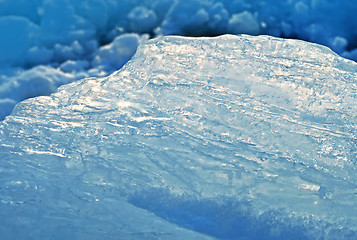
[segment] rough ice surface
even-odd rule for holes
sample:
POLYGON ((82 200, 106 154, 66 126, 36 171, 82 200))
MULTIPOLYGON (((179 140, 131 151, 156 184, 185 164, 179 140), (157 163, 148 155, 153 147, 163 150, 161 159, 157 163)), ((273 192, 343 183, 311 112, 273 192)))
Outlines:
MULTIPOLYGON (((11 85, 17 85, 22 88, 21 93, 29 90, 25 95, 34 96, 37 91, 46 96, 53 92, 41 90, 31 91, 33 87, 42 88, 42 82, 37 85, 35 81, 30 88, 23 81, 17 82, 19 75, 24 76, 31 68, 41 65, 71 74, 70 78, 64 76, 59 85, 90 76, 96 77, 106 76, 119 69, 134 53, 140 39, 147 38, 146 33, 153 37, 160 35, 211 36, 227 33, 260 35, 264 34, 280 37, 301 39, 325 45, 346 58, 357 60, 357 14, 357 1, 303 0, 161 0, 88 0, 83 1, 73 0, 0 0, 0 107, 0 120, 10 113, 14 104, 22 98, 17 95, 17 91, 11 91, 11 85), (135 38, 125 35, 128 33, 136 34, 135 38), (113 48, 108 53, 108 46, 102 47, 108 44, 113 48), (117 41, 117 38, 126 38, 126 41, 117 41), (109 59, 102 61, 103 55, 109 59), (111 64, 116 60, 120 64, 111 64), (121 55, 125 51, 130 53, 121 55)), ((43 79, 41 72, 37 74, 43 79)))
POLYGON ((357 239, 357 180, 356 176, 357 142, 357 65, 353 62, 339 57, 326 47, 297 40, 287 40, 266 36, 257 37, 225 35, 213 38, 161 37, 142 44, 132 59, 119 71, 108 77, 84 79, 61 87, 55 94, 22 101, 0 125, 0 235, 5 239, 256 239, 357 239))

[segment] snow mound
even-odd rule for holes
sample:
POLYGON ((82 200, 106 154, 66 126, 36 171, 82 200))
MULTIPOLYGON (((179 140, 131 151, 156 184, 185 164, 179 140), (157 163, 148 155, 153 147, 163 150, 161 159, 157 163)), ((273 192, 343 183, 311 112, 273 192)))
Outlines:
POLYGON ((111 43, 98 47, 96 41, 89 41, 85 49, 76 41, 72 43, 70 47, 57 44, 54 50, 50 50, 43 47, 31 47, 27 56, 35 66, 28 69, 18 68, 10 68, 0 69, 0 102, 4 102, 3 111, 0 107, 0 120, 3 120, 6 116, 10 114, 13 108, 16 103, 31 97, 49 95, 55 91, 59 86, 81 79, 88 77, 98 77, 105 76, 121 68, 134 54, 139 43, 148 39, 148 35, 128 34, 122 34, 114 39, 111 43), (48 58, 55 56, 63 62, 61 64, 57 63, 48 64, 48 58), (86 54, 90 55, 83 59, 75 57, 77 53, 84 55, 86 54), (89 54, 87 49, 95 49, 94 54, 89 54))
POLYGON ((131 61, 110 77, 86 79, 63 86, 54 94, 27 100, 17 105, 12 114, 0 124, 0 219, 7 219, 0 227, 1 236, 6 239, 206 239, 210 237, 221 239, 351 239, 357 238, 357 185, 356 170, 357 148, 356 63, 339 57, 326 47, 295 40, 286 40, 265 36, 258 37, 226 35, 214 38, 163 37, 149 41, 141 45, 131 61))
MULTIPOLYGON (((356 59, 356 55, 350 51, 356 48, 356 33, 357 19, 354 14, 357 10, 357 4, 352 1, 306 0, 248 0, 146 0, 137 1, 127 0, 95 0, 79 1, 71 0, 32 1, 20 0, 1 0, 0 5, 0 32, 4 33, 0 39, 0 63, 13 64, 34 64, 31 54, 33 47, 47 51, 55 51, 63 48, 70 52, 75 59, 84 57, 82 53, 71 49, 73 42, 85 49, 89 41, 104 42, 112 41, 115 37, 123 33, 150 33, 154 35, 161 34, 200 35, 230 33, 268 34, 279 37, 293 37, 323 44, 348 57, 356 59)), ((53 62, 61 61, 61 56, 46 54, 43 61, 53 62)))

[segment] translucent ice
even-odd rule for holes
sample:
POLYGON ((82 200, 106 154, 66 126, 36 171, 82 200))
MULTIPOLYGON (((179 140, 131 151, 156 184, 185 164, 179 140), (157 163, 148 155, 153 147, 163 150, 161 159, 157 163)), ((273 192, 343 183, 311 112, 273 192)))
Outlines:
MULTIPOLYGON (((40 65, 74 75, 70 79, 75 80, 90 76, 95 77, 107 76, 121 67, 135 51, 138 42, 148 34, 152 37, 160 35, 213 36, 227 33, 260 35, 266 34, 278 37, 301 39, 325 45, 344 57, 357 61, 357 1, 308 0, 154 0, 87 0, 83 1, 73 0, 0 0, 0 92, 6 91, 7 95, 0 94, 0 122, 11 112, 14 104, 20 97, 17 92, 6 88, 16 84, 20 73, 23 77, 29 69, 40 65), (134 33, 143 35, 134 37, 134 33)), ((33 82, 31 89, 42 87, 42 82, 33 82)), ((19 88, 24 88, 19 92, 26 92, 27 85, 20 83, 19 88)), ((34 96, 34 92, 45 92, 40 90, 25 93, 30 96, 34 96)), ((67 83, 69 78, 64 78, 62 82, 67 83)))
POLYGON ((62 86, 54 95, 26 100, 15 107, 14 112, 0 124, 0 235, 7 239, 206 239, 210 237, 220 239, 353 239, 357 237, 357 178, 356 174, 357 144, 357 65, 338 56, 325 47, 296 40, 286 40, 265 36, 258 37, 227 35, 215 38, 161 37, 140 45, 136 54, 121 70, 106 78, 92 78, 62 86))

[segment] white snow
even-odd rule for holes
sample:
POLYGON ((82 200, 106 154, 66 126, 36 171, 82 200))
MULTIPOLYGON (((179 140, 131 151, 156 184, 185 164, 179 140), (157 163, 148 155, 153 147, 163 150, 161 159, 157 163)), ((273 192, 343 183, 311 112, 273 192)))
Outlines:
POLYGON ((131 31, 141 33, 146 33, 150 32, 156 27, 158 23, 157 21, 157 17, 154 11, 146 8, 142 6, 138 6, 131 10, 129 14, 128 15, 128 19, 130 22, 129 27, 131 31))
POLYGON ((72 42, 70 46, 64 46, 60 44, 55 44, 53 51, 45 47, 34 46, 29 49, 29 53, 25 58, 28 64, 33 67, 28 69, 18 68, 20 67, 0 69, 0 99, 2 103, 0 111, 0 120, 9 114, 14 106, 14 102, 18 102, 28 98, 43 95, 48 95, 54 92, 60 86, 83 78, 90 77, 106 76, 116 70, 121 68, 134 54, 140 42, 149 39, 147 35, 140 36, 136 34, 122 34, 114 39, 111 43, 98 48, 96 41, 89 41, 83 46, 77 41, 72 42), (48 64, 49 59, 56 58, 59 63, 48 64))
POLYGON ((0 226, 0 235, 6 239, 202 239, 340 239, 355 239, 357 235, 356 155, 357 125, 356 84, 357 64, 338 56, 326 47, 297 40, 287 40, 266 36, 225 36, 211 38, 160 37, 141 44, 133 58, 119 71, 108 77, 84 79, 61 87, 55 94, 26 100, 17 105, 12 113, 0 125, 0 219, 7 219, 0 226))
POLYGON ((229 31, 233 33, 241 33, 254 35, 258 35, 260 31, 259 23, 257 21, 251 13, 247 11, 237 14, 233 14, 230 20, 229 19, 228 27, 229 31))

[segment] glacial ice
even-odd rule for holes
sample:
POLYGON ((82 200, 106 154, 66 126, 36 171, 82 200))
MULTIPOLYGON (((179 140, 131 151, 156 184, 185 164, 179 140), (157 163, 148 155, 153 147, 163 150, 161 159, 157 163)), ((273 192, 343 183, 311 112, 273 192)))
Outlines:
POLYGON ((122 69, 108 77, 84 79, 61 87, 55 94, 26 100, 17 105, 12 113, 0 125, 0 235, 5 239, 330 239, 353 239, 357 237, 357 160, 357 63, 339 57, 326 47, 297 40, 287 40, 266 36, 257 37, 225 35, 213 38, 161 37, 140 45, 135 55, 122 69))

